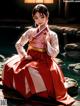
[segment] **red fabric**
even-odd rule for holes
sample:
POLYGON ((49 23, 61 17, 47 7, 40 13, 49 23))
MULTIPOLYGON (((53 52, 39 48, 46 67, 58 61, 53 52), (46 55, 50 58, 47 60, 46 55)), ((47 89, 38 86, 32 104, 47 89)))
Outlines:
POLYGON ((65 87, 64 86, 64 76, 62 72, 58 66, 53 59, 53 62, 50 57, 51 56, 48 56, 46 52, 40 52, 32 50, 30 50, 29 49, 28 54, 32 56, 32 60, 19 60, 18 56, 15 60, 13 57, 12 61, 11 61, 7 63, 6 64, 3 71, 4 72, 3 83, 3 84, 8 86, 9 87, 14 88, 13 83, 13 78, 14 78, 16 89, 19 92, 26 98, 28 97, 28 94, 30 94, 29 96, 33 95, 34 94, 38 94, 36 95, 41 96, 46 98, 50 97, 48 96, 52 97, 58 101, 64 103, 64 104, 68 104, 74 101, 74 99, 67 94, 67 91, 65 87), (38 93, 36 92, 34 83, 28 70, 28 67, 33 67, 31 68, 37 69, 37 70, 42 78, 43 80, 47 90, 46 91, 38 92, 38 93), (29 86, 30 90, 26 95, 25 82, 25 77, 27 79, 29 86))

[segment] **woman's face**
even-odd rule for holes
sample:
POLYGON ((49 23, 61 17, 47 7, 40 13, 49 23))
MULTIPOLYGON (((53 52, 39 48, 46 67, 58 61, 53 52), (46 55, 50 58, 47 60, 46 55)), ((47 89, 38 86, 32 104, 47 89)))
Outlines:
POLYGON ((33 17, 33 18, 35 22, 38 26, 45 25, 48 21, 48 17, 44 14, 37 12, 36 12, 34 16, 33 17))

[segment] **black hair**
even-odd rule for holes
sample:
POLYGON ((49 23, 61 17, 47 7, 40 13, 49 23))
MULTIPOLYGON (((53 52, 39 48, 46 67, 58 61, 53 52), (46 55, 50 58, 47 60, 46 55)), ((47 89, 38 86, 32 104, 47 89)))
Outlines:
POLYGON ((33 17, 36 13, 37 12, 44 14, 44 15, 49 17, 49 13, 48 9, 45 5, 41 4, 37 4, 33 9, 32 14, 33 17))

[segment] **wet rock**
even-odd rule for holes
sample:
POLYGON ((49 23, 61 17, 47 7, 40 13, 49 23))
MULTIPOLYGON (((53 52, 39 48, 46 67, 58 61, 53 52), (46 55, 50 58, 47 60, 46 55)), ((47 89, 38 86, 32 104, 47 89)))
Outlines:
POLYGON ((76 50, 74 51, 78 50, 77 51, 79 50, 80 52, 80 43, 69 43, 71 44, 66 44, 65 46, 65 50, 67 51, 76 50))
POLYGON ((80 57, 80 43, 69 43, 71 44, 66 44, 64 48, 66 56, 74 59, 78 59, 79 61, 80 57))
POLYGON ((5 63, 0 62, 0 82, 2 78, 2 76, 3 64, 5 63))
POLYGON ((80 75, 80 63, 76 63, 74 64, 69 64, 68 69, 74 72, 75 73, 77 74, 75 75, 80 75))
POLYGON ((72 96, 76 96, 78 93, 78 83, 75 79, 67 77, 65 77, 65 84, 64 84, 67 89, 69 94, 72 96))
POLYGON ((58 65, 60 65, 64 64, 64 61, 59 58, 56 58, 54 59, 58 65))
POLYGON ((1 53, 0 56, 0 82, 2 78, 2 73, 4 62, 6 59, 1 53))
POLYGON ((0 62, 4 62, 5 61, 5 57, 4 56, 0 54, 0 62))

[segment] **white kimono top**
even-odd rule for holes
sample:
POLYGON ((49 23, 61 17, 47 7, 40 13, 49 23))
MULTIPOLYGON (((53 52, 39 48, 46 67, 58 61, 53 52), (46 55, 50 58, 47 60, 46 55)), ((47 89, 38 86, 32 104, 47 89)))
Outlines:
POLYGON ((41 32, 42 31, 38 31, 38 28, 31 28, 29 29, 24 33, 22 35, 15 45, 15 46, 20 57, 21 58, 22 58, 27 55, 27 54, 24 48, 24 45, 29 42, 30 45, 34 47, 39 48, 46 49, 47 52, 50 57, 51 55, 51 58, 54 58, 58 55, 59 51, 59 47, 58 38, 57 34, 49 29, 48 28, 47 34, 45 30, 41 32), (46 39, 47 38, 49 39, 46 39))

